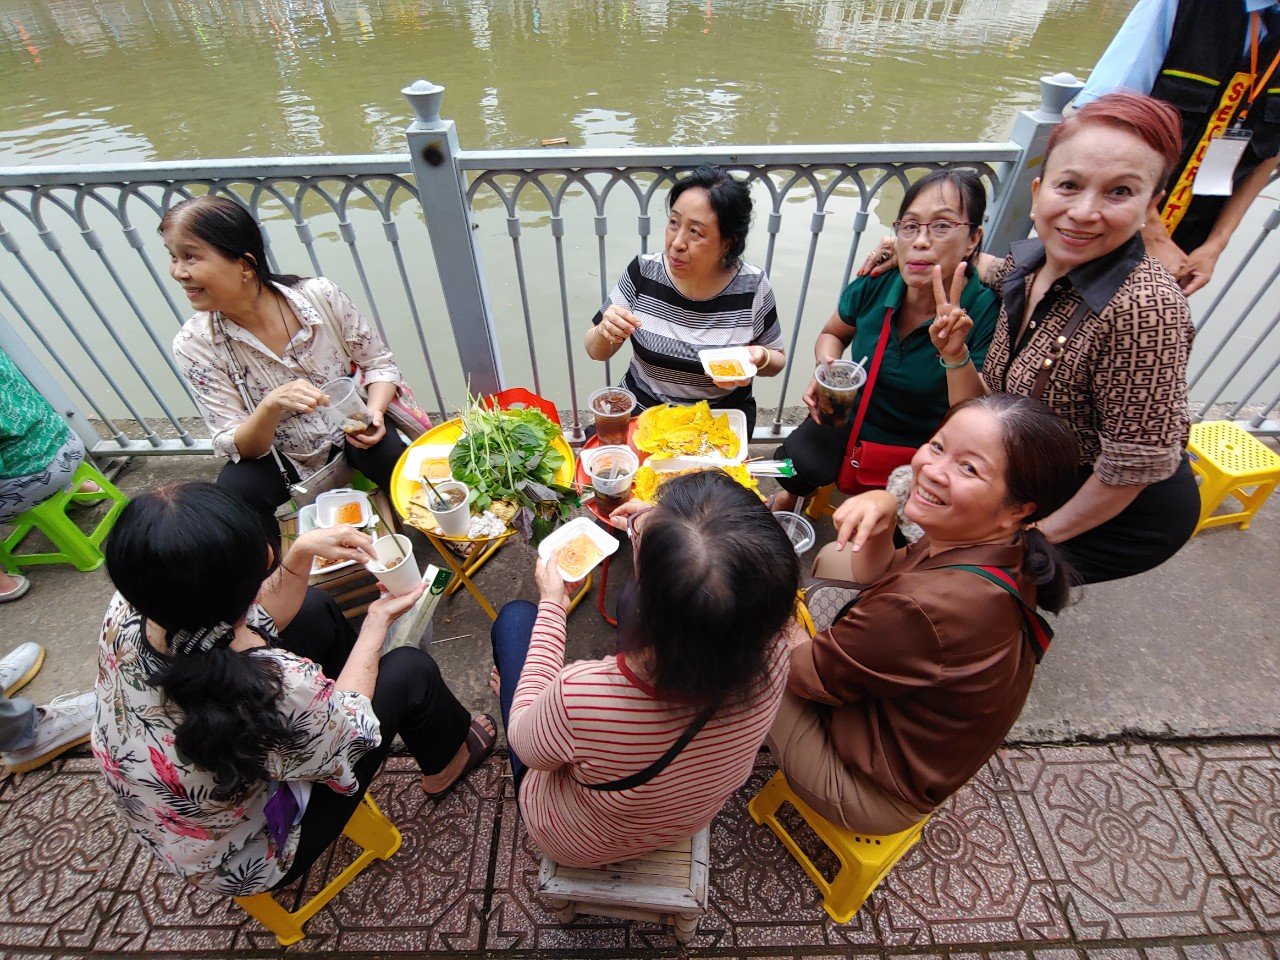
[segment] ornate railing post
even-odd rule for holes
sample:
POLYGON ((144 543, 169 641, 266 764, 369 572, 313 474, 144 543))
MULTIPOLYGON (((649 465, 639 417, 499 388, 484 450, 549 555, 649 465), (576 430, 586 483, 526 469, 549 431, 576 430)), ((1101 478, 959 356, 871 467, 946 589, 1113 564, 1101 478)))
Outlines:
POLYGON ((485 289, 463 178, 456 161, 459 148, 455 123, 438 116, 445 87, 420 80, 402 90, 417 115, 406 131, 411 163, 432 246, 450 324, 464 371, 469 379, 471 392, 484 395, 502 390, 503 378, 495 331, 485 289))
POLYGON ((1041 105, 1037 110, 1019 112, 1009 138, 1022 147, 1022 154, 1010 172, 1002 178, 1001 191, 992 213, 984 247, 987 252, 999 257, 1006 255, 1012 242, 1026 237, 1031 229, 1031 182, 1040 175, 1044 152, 1050 132, 1062 118, 1062 112, 1085 83, 1067 72, 1041 78, 1041 105))

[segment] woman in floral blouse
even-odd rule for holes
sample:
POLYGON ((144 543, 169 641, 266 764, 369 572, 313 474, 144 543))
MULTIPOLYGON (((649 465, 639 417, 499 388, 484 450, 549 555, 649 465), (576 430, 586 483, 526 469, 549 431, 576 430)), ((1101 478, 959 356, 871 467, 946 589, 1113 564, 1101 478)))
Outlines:
POLYGON ((241 897, 287 884, 304 872, 343 830, 398 733, 422 770, 422 789, 436 797, 448 790, 492 750, 494 723, 485 716, 471 721, 428 654, 409 646, 380 656, 388 627, 417 601, 422 588, 401 598, 385 594, 371 606, 357 638, 329 597, 305 585, 313 558, 363 559, 371 545, 367 536, 348 525, 317 530, 297 538, 282 562, 275 526, 257 523, 244 500, 210 483, 164 486, 133 501, 122 514, 105 547, 109 572, 117 588, 103 623, 92 745, 127 826, 174 872, 200 888, 241 897))
POLYGON ((252 215, 229 197, 203 196, 177 204, 166 212, 159 227, 170 257, 170 272, 196 310, 172 343, 176 361, 213 433, 214 453, 227 459, 217 483, 235 491, 268 516, 291 496, 281 470, 295 483, 340 455, 379 486, 386 487, 405 443, 383 424, 387 408, 402 390, 402 376, 388 348, 343 292, 327 279, 272 274, 268 269, 262 232, 252 215), (372 423, 365 432, 348 435, 329 424, 319 408, 328 402, 320 387, 351 372, 352 360, 362 370, 372 423), (323 312, 336 320, 344 342, 336 345, 323 312), (246 404, 238 379, 251 402, 246 404))

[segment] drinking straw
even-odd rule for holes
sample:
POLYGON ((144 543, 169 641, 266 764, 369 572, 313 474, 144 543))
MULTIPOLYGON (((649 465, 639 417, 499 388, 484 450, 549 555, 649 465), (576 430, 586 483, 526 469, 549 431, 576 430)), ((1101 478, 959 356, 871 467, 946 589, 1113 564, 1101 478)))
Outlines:
MULTIPOLYGON (((406 559, 407 555, 394 535, 394 531, 384 518, 374 498, 370 497, 369 500, 378 520, 378 524, 385 528, 402 560, 406 559)), ((382 563, 383 567, 387 565, 374 556, 374 558, 377 562, 382 563)), ((374 526, 376 531, 377 525, 374 526)))
POLYGON ((432 482, 424 473, 421 478, 427 485, 435 496, 438 503, 443 507, 447 507, 447 502, 439 491, 432 482))

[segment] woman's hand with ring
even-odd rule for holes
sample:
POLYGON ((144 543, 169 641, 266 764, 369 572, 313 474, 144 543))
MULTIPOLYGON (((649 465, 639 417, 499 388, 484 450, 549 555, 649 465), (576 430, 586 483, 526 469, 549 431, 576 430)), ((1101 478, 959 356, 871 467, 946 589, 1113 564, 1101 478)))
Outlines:
POLYGON ((370 425, 364 432, 353 434, 347 434, 345 439, 358 449, 369 449, 382 440, 386 433, 384 418, 384 411, 380 411, 370 407, 370 425))
POLYGON ((859 268, 857 275, 876 277, 882 275, 892 268, 896 268, 896 247, 892 235, 881 239, 875 250, 870 253, 859 268))
POLYGON ((962 307, 957 305, 967 283, 966 271, 967 263, 961 262, 957 267, 953 278, 949 297, 944 285, 941 266, 935 265, 933 271, 933 285, 936 307, 935 319, 929 328, 930 339, 944 362, 950 364, 963 363, 968 355, 967 337, 973 326, 973 320, 962 307))

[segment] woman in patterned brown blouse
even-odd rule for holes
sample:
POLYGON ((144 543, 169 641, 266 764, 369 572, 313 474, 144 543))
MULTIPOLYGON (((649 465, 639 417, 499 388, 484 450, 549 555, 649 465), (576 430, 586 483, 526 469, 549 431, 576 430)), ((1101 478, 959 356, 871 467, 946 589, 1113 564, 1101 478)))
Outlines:
POLYGON ((1112 94, 1100 98, 1059 124, 1051 136, 1044 160, 1044 176, 1033 183, 1032 217, 1037 237, 1013 243, 1007 259, 979 256, 982 280, 1002 295, 1001 316, 981 373, 968 363, 964 340, 971 321, 949 298, 937 277, 938 319, 930 331, 947 374, 951 403, 993 392, 1008 392, 1040 398, 1075 429, 1082 455, 1076 495, 1037 526, 1089 584, 1148 571, 1168 559, 1189 539, 1199 514, 1199 495, 1184 452, 1189 430, 1186 402, 1186 368, 1194 332, 1187 303, 1172 275, 1145 251, 1140 231, 1162 197, 1161 187, 1178 155, 1179 115, 1164 103, 1136 94, 1112 94))

